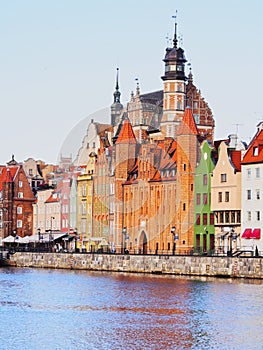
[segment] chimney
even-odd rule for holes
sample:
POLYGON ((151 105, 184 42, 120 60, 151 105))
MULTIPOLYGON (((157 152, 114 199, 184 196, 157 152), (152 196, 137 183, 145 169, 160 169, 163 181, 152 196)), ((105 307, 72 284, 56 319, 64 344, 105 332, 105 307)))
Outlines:
POLYGON ((237 145, 238 139, 237 134, 232 134, 227 137, 230 139, 229 148, 234 148, 235 150, 237 145))

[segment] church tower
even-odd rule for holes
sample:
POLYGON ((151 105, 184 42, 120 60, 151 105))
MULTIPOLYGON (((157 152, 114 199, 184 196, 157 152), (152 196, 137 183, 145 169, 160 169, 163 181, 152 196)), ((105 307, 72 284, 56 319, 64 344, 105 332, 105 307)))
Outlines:
POLYGON ((120 117, 123 110, 123 106, 120 102, 120 98, 121 94, 119 90, 119 85, 118 78, 119 68, 117 68, 116 83, 115 91, 113 95, 114 96, 114 100, 112 105, 111 106, 111 124, 114 128, 115 127, 119 124, 120 120, 120 117))
POLYGON ((173 48, 167 48, 165 57, 163 61, 165 62, 165 73, 162 79, 164 83, 163 102, 163 116, 161 122, 161 130, 165 136, 170 137, 176 137, 176 130, 182 119, 184 113, 185 107, 186 83, 185 66, 186 60, 184 55, 184 51, 181 47, 177 48, 177 24, 175 21, 175 29, 173 43, 173 48))

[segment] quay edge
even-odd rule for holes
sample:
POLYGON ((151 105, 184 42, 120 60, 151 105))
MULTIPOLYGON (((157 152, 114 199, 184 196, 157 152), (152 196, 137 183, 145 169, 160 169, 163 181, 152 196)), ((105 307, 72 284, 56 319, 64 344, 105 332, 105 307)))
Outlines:
POLYGON ((242 257, 202 256, 180 256, 134 255, 101 254, 55 253, 16 252, 15 254, 10 255, 8 260, 5 260, 5 265, 20 267, 67 269, 118 272, 143 273, 164 274, 198 276, 233 278, 244 278, 263 279, 263 259, 254 257, 242 257))

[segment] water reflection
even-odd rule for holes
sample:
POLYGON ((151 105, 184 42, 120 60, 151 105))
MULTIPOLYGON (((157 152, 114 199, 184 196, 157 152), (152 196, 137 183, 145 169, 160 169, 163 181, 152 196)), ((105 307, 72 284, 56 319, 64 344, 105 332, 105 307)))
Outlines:
POLYGON ((263 286, 261 281, 211 279, 207 278, 186 278, 171 276, 99 273, 76 271, 29 269, 0 269, 0 349, 140 349, 260 349, 263 341, 262 328, 263 317, 262 290, 263 286))

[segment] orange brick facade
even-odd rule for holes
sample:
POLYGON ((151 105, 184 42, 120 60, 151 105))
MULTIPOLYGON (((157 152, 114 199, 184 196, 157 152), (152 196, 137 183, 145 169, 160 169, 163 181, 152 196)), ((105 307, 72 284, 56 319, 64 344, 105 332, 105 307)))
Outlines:
POLYGON ((0 235, 2 239, 10 235, 18 235, 22 237, 33 234, 33 208, 32 204, 35 202, 35 198, 28 181, 22 166, 14 164, 1 168, 0 184, 1 188, 0 211, 0 235))

